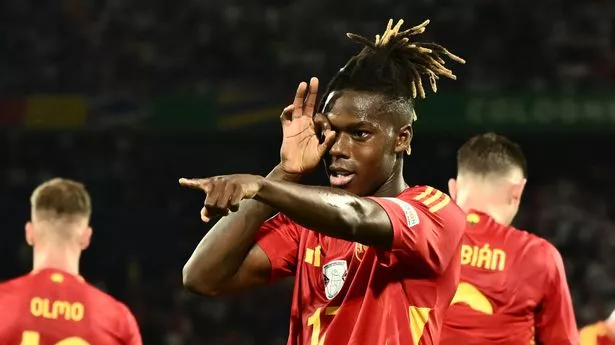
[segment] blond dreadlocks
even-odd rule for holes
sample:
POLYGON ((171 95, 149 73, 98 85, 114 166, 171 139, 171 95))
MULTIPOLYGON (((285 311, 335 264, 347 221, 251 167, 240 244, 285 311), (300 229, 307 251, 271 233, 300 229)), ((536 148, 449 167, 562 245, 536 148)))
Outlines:
MULTIPOLYGON (((377 92, 396 99, 402 98, 412 101, 418 97, 425 98, 426 94, 423 84, 422 77, 427 75, 432 91, 437 93, 437 80, 442 76, 456 81, 456 75, 445 66, 444 56, 462 64, 466 62, 437 43, 413 42, 410 37, 424 33, 430 21, 426 20, 422 23, 407 30, 400 31, 404 21, 400 19, 394 27, 391 18, 384 33, 376 36, 374 41, 359 35, 351 33, 346 34, 351 40, 364 46, 360 53, 352 57, 342 69, 333 77, 324 96, 335 90, 350 89, 361 91, 377 92)), ((414 114, 413 120, 417 119, 414 114)))

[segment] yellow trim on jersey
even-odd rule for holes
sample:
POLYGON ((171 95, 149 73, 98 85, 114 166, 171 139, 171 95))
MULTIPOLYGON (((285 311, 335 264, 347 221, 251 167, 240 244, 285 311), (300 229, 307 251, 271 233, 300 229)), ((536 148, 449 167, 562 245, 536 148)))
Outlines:
POLYGON ((438 211, 443 208, 450 203, 450 197, 446 194, 432 187, 427 186, 425 190, 413 199, 422 203, 429 208, 429 212, 434 213, 438 211), (436 201, 441 200, 438 202, 436 201))
POLYGON ((444 200, 443 198, 440 202, 429 208, 429 210, 431 213, 435 213, 449 204, 451 199, 450 198, 448 195, 444 194, 444 200))
POLYGON ((596 345, 598 337, 606 335, 606 330, 603 322, 598 322, 593 324, 585 326, 580 331, 580 345, 596 345))
POLYGON ((420 201, 426 197, 426 196, 431 195, 435 188, 427 186, 425 190, 420 194, 415 197, 414 200, 419 201, 420 201))
POLYGON ((420 307, 410 306, 409 309, 410 323, 410 327, 411 333, 413 340, 413 345, 418 345, 423 335, 425 327, 429 319, 429 314, 431 309, 427 307, 420 307))

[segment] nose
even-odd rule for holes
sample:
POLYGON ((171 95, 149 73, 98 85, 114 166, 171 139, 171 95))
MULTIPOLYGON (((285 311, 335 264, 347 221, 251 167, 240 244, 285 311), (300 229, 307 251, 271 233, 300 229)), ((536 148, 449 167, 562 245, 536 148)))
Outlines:
POLYGON ((350 140, 349 136, 342 132, 337 135, 333 144, 329 152, 332 157, 341 158, 350 158, 350 140))

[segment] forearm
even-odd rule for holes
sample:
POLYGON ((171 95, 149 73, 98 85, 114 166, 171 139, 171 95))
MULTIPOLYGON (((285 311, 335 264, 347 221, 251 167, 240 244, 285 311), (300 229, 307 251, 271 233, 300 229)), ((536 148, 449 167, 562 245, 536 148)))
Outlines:
MULTIPOLYGON (((190 288, 201 292, 214 291, 223 285, 235 275, 253 246, 256 233, 263 223, 274 214, 275 210, 269 206, 256 200, 245 200, 240 203, 238 211, 221 218, 209 232, 202 239, 185 265, 183 271, 184 285, 190 288)), ((297 180, 298 177, 286 174, 277 166, 265 179, 270 180, 297 180)))
POLYGON ((389 219, 384 210, 373 201, 366 198, 362 198, 339 189, 325 187, 305 186, 294 183, 266 180, 254 198, 281 212, 299 224, 309 229, 329 236, 370 245, 389 247, 392 242, 392 232, 389 219))

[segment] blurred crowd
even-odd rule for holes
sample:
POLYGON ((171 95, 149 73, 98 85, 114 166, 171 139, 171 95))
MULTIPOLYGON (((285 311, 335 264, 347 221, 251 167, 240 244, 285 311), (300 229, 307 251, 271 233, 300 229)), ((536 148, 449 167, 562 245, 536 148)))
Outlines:
POLYGON ((139 98, 167 92, 201 93, 224 88, 254 89, 266 82, 269 91, 288 86, 311 75, 326 77, 336 72, 358 48, 344 37, 347 31, 369 36, 382 33, 389 17, 405 18, 408 25, 415 25, 430 17, 432 23, 424 36, 425 40, 437 41, 469 61, 467 67, 457 69, 462 83, 454 83, 455 87, 478 89, 492 88, 537 89, 553 87, 597 87, 615 82, 615 2, 608 0, 573 1, 569 0, 422 0, 401 2, 389 0, 356 1, 342 0, 333 2, 308 0, 286 1, 169 1, 69 0, 51 1, 29 0, 7 0, 0 3, 0 46, 3 53, 0 57, 0 93, 11 94, 37 92, 76 92, 94 95, 107 94, 139 98))
MULTIPOLYGON (((0 261, 10 265, 0 265, 0 280, 27 272, 31 263, 30 252, 23 240, 23 222, 28 219, 28 196, 38 183, 53 176, 63 176, 85 181, 93 197, 93 245, 86 251, 82 270, 86 279, 128 303, 135 312, 142 328, 146 345, 179 345, 202 344, 223 345, 285 344, 291 295, 291 281, 221 299, 198 297, 181 288, 181 267, 209 226, 200 221, 199 213, 202 203, 202 194, 191 190, 184 190, 176 184, 179 176, 195 177, 240 172, 264 174, 278 161, 279 138, 259 139, 259 145, 248 145, 258 137, 208 136, 158 137, 128 133, 18 133, 14 131, 2 137, 0 145, 4 169, 0 170, 0 207, 5 215, 0 220, 3 236, 0 246, 0 261)), ((615 243, 615 191, 611 181, 615 166, 592 148, 613 143, 613 139, 596 137, 512 137, 521 142, 529 160, 529 184, 516 225, 549 239, 559 248, 564 258, 579 324, 585 324, 607 316, 615 305, 614 261, 611 253, 615 243)), ((445 189, 447 179, 455 173, 455 150, 465 137, 431 138, 418 136, 407 165, 407 180, 412 184, 428 184, 445 189)), ((307 183, 327 183, 323 172, 318 172, 307 183)))

